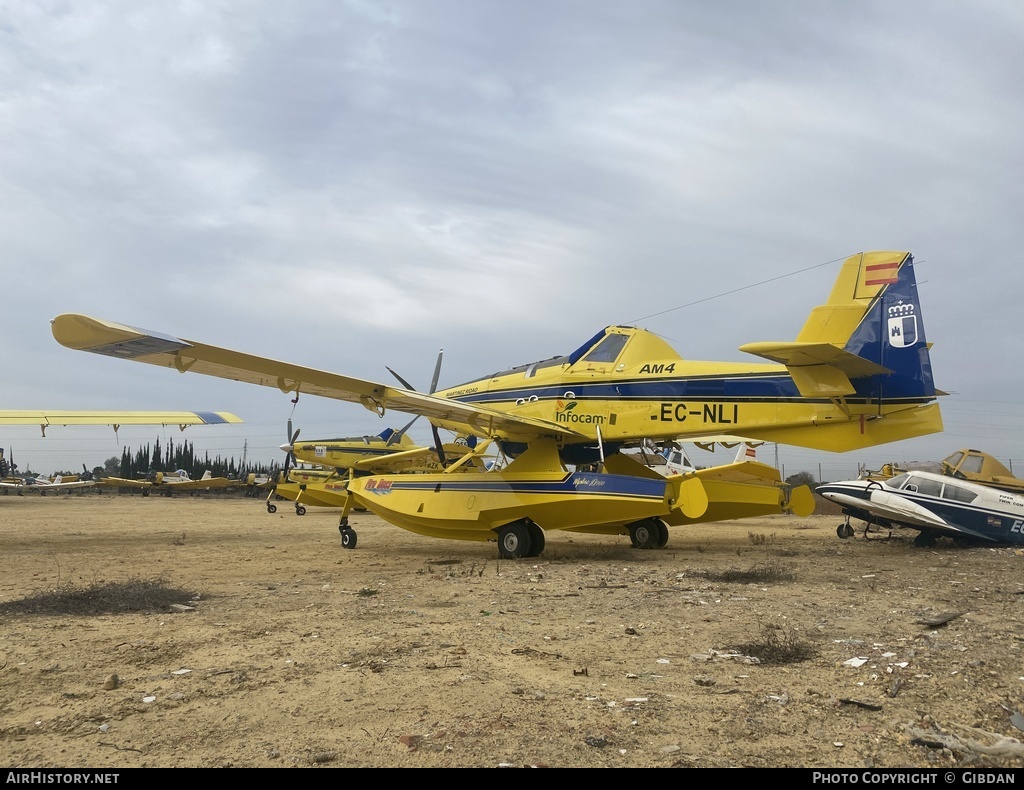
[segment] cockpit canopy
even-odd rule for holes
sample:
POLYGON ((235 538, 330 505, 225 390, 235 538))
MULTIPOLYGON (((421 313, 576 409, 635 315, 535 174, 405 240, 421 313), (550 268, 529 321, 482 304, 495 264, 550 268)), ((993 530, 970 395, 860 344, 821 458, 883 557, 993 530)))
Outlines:
POLYGON ((945 480, 938 476, 911 472, 898 475, 882 482, 885 487, 892 489, 966 503, 972 502, 978 497, 978 493, 962 485, 945 480))

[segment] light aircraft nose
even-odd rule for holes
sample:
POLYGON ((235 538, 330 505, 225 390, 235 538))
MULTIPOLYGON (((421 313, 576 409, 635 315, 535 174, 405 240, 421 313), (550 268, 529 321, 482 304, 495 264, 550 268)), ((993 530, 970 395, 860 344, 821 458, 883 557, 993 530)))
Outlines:
POLYGON ((824 498, 831 501, 836 501, 835 496, 837 492, 832 486, 824 485, 825 486, 820 486, 815 489, 818 494, 824 498))
POLYGON ((278 447, 279 449, 287 453, 293 452, 293 445, 289 443, 290 444, 284 444, 278 447))

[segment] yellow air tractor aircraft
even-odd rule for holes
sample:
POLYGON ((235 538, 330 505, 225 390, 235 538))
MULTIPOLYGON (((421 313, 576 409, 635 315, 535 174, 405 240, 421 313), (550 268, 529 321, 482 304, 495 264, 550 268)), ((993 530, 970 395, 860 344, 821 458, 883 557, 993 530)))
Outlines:
MULTIPOLYGON (((808 512, 812 499, 805 486, 790 493, 773 468, 749 461, 730 474, 663 476, 617 452, 646 440, 671 440, 719 434, 841 452, 942 431, 911 254, 904 252, 869 252, 845 260, 826 304, 814 309, 794 341, 752 343, 740 348, 771 361, 758 364, 685 360, 653 333, 633 327, 609 326, 570 354, 488 376, 430 394, 285 363, 73 314, 59 315, 52 323, 53 336, 66 347, 198 373, 358 403, 380 415, 392 410, 424 416, 435 426, 486 439, 438 474, 380 474, 353 478, 347 487, 353 501, 403 528, 433 536, 497 541, 504 557, 535 556, 543 546, 545 529, 629 534, 635 546, 664 546, 668 526, 780 511, 808 512), (512 462, 498 470, 451 474, 476 459, 491 442, 512 462)), ((342 514, 342 545, 355 546, 355 535, 342 514)))
MULTIPOLYGON (((289 425, 290 443, 280 446, 287 454, 285 480, 277 484, 266 500, 268 512, 275 513, 277 509, 272 500, 275 496, 294 501, 297 515, 304 515, 307 506, 326 507, 345 507, 348 499, 347 487, 350 477, 381 473, 394 474, 444 472, 446 466, 443 459, 459 457, 475 444, 476 437, 442 444, 441 454, 436 448, 417 445, 405 434, 411 423, 399 431, 389 428, 374 436, 350 437, 298 441, 298 429, 293 436, 289 425), (289 468, 296 461, 314 465, 319 471, 310 472, 289 468)), ((484 458, 474 456, 474 464, 463 466, 465 470, 483 471, 484 458)))

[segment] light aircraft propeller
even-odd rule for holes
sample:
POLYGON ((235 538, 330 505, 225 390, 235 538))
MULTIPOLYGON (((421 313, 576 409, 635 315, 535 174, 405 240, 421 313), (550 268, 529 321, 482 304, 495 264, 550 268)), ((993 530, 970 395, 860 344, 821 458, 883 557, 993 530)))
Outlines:
MULTIPOLYGON (((431 421, 431 427, 437 454, 442 467, 446 467, 447 463, 441 439, 440 438, 438 428, 431 421)), ((443 355, 443 347, 439 351, 434 370, 429 391, 431 395, 435 392, 439 378, 443 355)), ((401 377, 399 374, 389 367, 385 366, 388 371, 407 389, 416 392, 415 388, 401 377)), ((399 439, 418 418, 419 414, 396 435, 399 439)))

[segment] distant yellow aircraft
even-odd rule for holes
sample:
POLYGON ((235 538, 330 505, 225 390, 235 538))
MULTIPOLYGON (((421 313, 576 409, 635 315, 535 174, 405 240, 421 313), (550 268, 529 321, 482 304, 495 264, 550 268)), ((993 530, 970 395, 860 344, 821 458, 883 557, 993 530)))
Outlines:
MULTIPOLYGON (((293 434, 289 425, 290 442, 281 446, 288 458, 282 480, 275 485, 266 500, 268 513, 276 513, 275 497, 294 501, 296 515, 305 515, 307 506, 324 507, 344 507, 347 503, 349 477, 383 473, 395 474, 408 473, 443 472, 446 468, 443 458, 459 458, 476 441, 476 437, 442 444, 440 453, 433 447, 416 445, 405 433, 406 428, 399 431, 389 428, 374 436, 348 437, 298 441, 298 429, 293 434), (295 461, 313 465, 314 469, 290 468, 295 461)), ((467 471, 484 469, 486 461, 483 457, 476 457, 473 464, 461 467, 467 471)))
MULTIPOLYGON (((390 409, 423 416, 435 426, 486 439, 438 474, 408 475, 384 474, 353 478, 347 487, 354 501, 401 527, 433 536, 497 541, 504 557, 535 556, 543 545, 543 530, 556 529, 629 534, 634 545, 664 545, 669 525, 738 517, 759 509, 803 511, 811 500, 809 491, 789 492, 772 468, 758 463, 744 488, 723 489, 725 499, 709 499, 709 485, 696 474, 665 478, 617 452, 646 440, 677 440, 719 434, 841 452, 937 432, 942 427, 911 254, 887 251, 857 254, 844 261, 827 303, 813 310, 794 341, 751 343, 740 349, 772 361, 759 364, 687 361, 654 334, 634 327, 608 326, 572 353, 484 377, 430 394, 303 367, 73 314, 60 315, 52 321, 53 336, 66 347, 198 373, 358 403, 382 416, 390 409), (499 470, 453 475, 492 443, 513 461, 499 470)), ((342 545, 355 546, 353 534, 342 516, 342 545)))
MULTIPOLYGON (((0 409, 0 426, 29 425, 39 425, 44 438, 49 427, 59 426, 110 425, 116 433, 122 425, 177 425, 182 431, 191 424, 235 424, 243 421, 235 415, 227 412, 172 411, 115 411, 93 410, 20 410, 0 409)), ((32 490, 57 490, 61 488, 86 487, 85 483, 92 485, 94 481, 60 481, 58 486, 39 477, 32 490)), ((15 489, 20 493, 27 488, 23 480, 7 479, 0 486, 4 493, 15 489)), ((5 459, 0 447, 0 478, 6 478, 16 467, 5 459)))
POLYGON ((200 479, 192 479, 186 470, 180 469, 173 472, 153 472, 147 479, 137 480, 115 477, 104 477, 97 482, 104 487, 141 489, 143 496, 148 496, 151 490, 157 490, 165 496, 170 496, 176 491, 192 491, 220 489, 245 485, 245 481, 234 480, 224 477, 213 477, 212 472, 208 469, 200 479))

